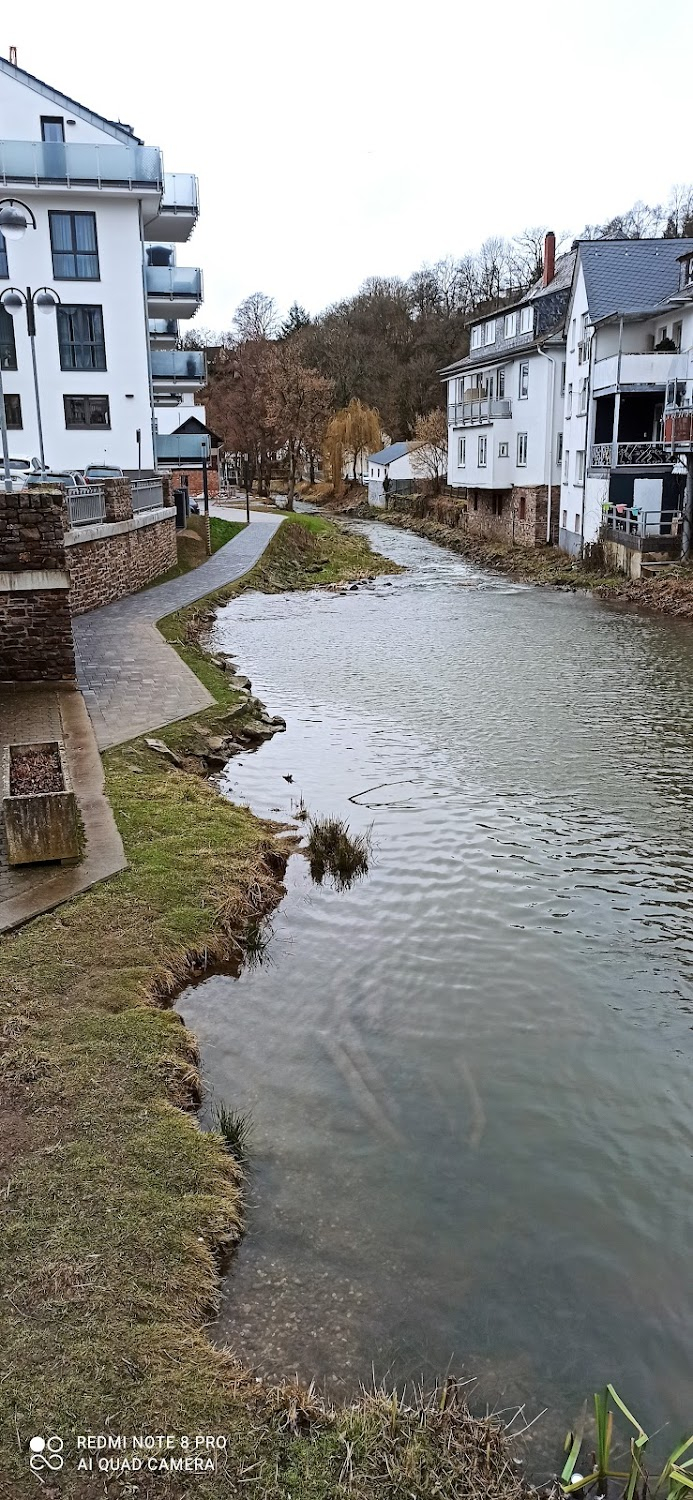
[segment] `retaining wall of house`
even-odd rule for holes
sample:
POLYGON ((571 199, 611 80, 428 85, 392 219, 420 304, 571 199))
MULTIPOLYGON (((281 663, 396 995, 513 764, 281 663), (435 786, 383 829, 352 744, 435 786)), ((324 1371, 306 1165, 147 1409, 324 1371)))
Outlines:
MULTIPOLYGON (((454 499, 429 496, 389 495, 388 508, 439 521, 443 524, 465 530, 469 535, 532 547, 546 542, 548 486, 514 486, 510 489, 495 491, 469 488, 456 490, 454 499)), ((558 490, 554 487, 552 498, 552 528, 558 524, 558 490)))
POLYGON ((8 494, 0 487, 0 681, 13 682, 46 681, 74 681, 75 663, 69 600, 70 579, 66 563, 63 527, 63 502, 59 492, 36 488, 8 494))

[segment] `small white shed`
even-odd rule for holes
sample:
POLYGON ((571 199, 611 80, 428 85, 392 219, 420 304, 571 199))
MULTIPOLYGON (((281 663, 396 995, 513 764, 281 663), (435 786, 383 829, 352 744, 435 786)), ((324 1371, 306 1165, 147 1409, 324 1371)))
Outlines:
POLYGON ((413 477, 409 455, 411 444, 405 441, 399 441, 368 457, 368 503, 375 506, 385 506, 386 492, 383 487, 386 475, 390 482, 390 493, 396 492, 398 481, 412 481, 413 477))

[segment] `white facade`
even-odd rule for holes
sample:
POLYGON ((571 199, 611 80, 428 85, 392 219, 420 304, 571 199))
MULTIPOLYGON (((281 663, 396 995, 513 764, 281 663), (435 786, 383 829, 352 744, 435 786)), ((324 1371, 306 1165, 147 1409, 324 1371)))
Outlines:
MULTIPOLYGON (((567 316, 566 380, 560 510, 559 546, 575 556, 598 539, 602 525, 619 505, 619 515, 644 534, 667 533, 680 502, 681 485, 672 473, 674 456, 665 440, 664 411, 667 388, 674 380, 693 381, 693 308, 680 306, 661 289, 667 280, 659 265, 666 253, 672 292, 678 275, 676 242, 608 242, 601 253, 611 277, 607 304, 600 288, 591 305, 580 247, 567 316), (638 274, 633 310, 628 312, 630 288, 638 274)), ((583 252, 593 256, 596 246, 586 244, 583 252)))
MULTIPOLYGON (((35 310, 35 349, 45 461, 49 469, 77 469, 105 463, 128 469, 155 467, 156 400, 176 396, 182 385, 173 349, 158 351, 159 377, 152 382, 151 355, 158 341, 150 341, 149 320, 190 316, 201 300, 201 273, 152 272, 147 266, 147 242, 164 229, 168 238, 187 239, 197 218, 197 190, 193 177, 165 177, 160 151, 144 147, 126 127, 107 121, 0 58, 0 198, 26 206, 27 228, 21 239, 0 237, 0 300, 10 290, 50 288, 61 302, 57 310, 35 310)), ((0 312, 0 359, 11 456, 40 456, 38 417, 26 307, 0 312)), ((204 381, 184 375, 185 404, 204 381)))

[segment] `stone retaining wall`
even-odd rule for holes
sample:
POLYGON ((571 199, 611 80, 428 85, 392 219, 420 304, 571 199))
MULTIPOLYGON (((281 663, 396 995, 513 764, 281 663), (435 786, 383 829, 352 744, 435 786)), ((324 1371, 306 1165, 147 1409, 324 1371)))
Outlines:
POLYGON ((67 563, 70 580, 70 604, 73 614, 80 614, 111 602, 134 592, 174 566, 177 562, 175 508, 167 508, 141 512, 129 519, 77 528, 67 533, 65 539, 67 563))
MULTIPOLYGON (((456 490, 454 499, 431 496, 392 495, 388 497, 388 508, 441 522, 446 525, 462 529, 472 536, 532 547, 546 542, 548 486, 514 486, 510 489, 497 491, 467 488, 456 490)), ((552 521, 556 524, 558 515, 558 487, 554 485, 552 493, 552 521)))
POLYGON ((46 681, 74 681, 75 663, 69 603, 69 579, 65 558, 62 496, 55 491, 36 488, 8 494, 0 487, 0 680, 15 682, 46 681))

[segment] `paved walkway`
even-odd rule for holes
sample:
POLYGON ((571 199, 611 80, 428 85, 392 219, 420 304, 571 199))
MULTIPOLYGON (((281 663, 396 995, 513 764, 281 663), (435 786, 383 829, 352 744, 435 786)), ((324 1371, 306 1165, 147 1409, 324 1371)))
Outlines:
POLYGON ((178 609, 243 576, 255 564, 281 522, 281 517, 253 515, 251 524, 205 562, 182 577, 141 592, 76 618, 73 622, 79 680, 101 750, 206 709, 215 700, 155 628, 155 622, 178 609))
POLYGON ((7 743, 28 743, 56 739, 64 741, 68 767, 84 824, 86 853, 78 865, 43 864, 9 867, 5 844, 4 819, 0 818, 0 932, 18 926, 42 912, 50 910, 99 881, 125 868, 126 862, 122 842, 103 788, 103 771, 92 726, 81 694, 73 689, 65 688, 8 686, 0 690, 0 755, 7 743))

